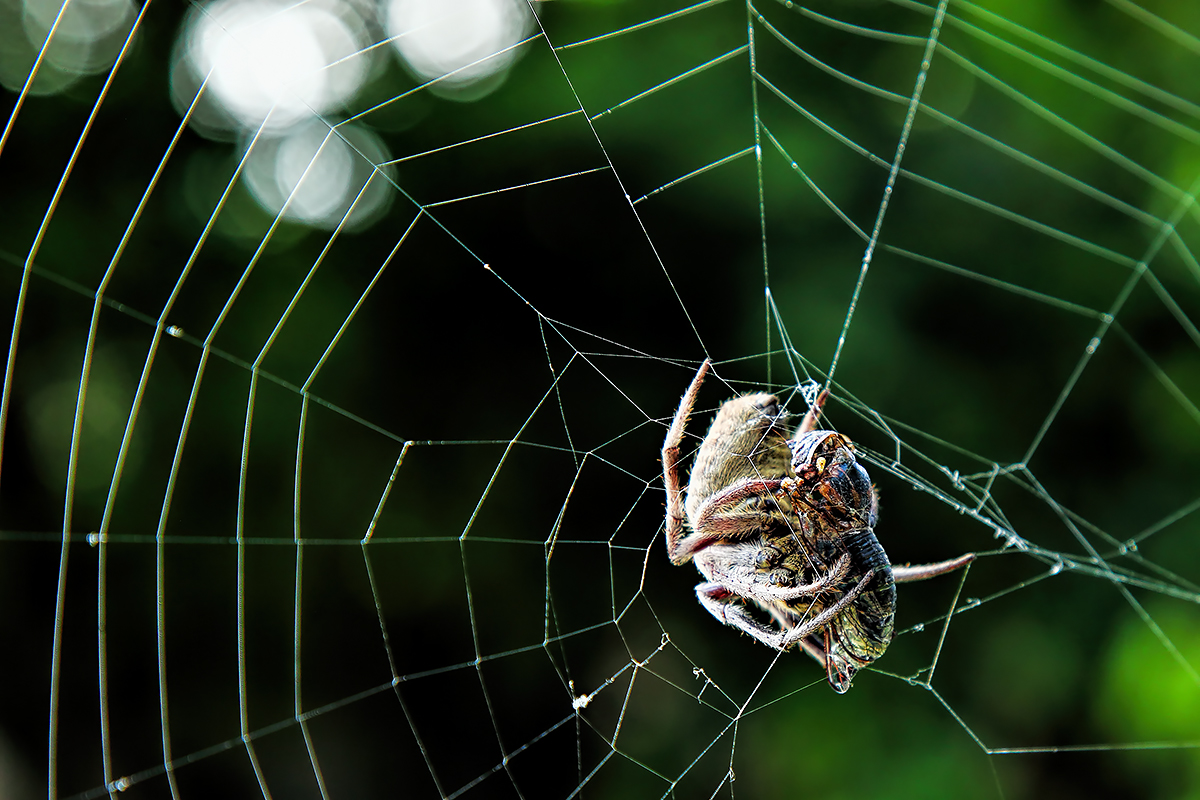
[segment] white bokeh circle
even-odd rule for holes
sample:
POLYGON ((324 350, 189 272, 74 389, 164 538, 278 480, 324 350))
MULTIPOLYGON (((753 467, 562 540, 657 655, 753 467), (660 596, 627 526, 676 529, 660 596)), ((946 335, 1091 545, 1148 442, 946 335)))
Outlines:
POLYGON ((201 109, 197 122, 203 128, 282 130, 302 120, 339 110, 359 91, 370 69, 366 25, 352 4, 339 0, 285 5, 274 0, 217 0, 190 16, 179 37, 173 83, 176 105, 189 106, 205 79, 208 107, 201 109))
POLYGON ((498 86, 505 72, 518 57, 518 49, 513 47, 532 31, 535 23, 527 3, 520 0, 390 0, 387 11, 387 30, 393 44, 407 67, 422 81, 436 81, 429 89, 439 94, 460 99, 474 99, 498 86))
POLYGON ((257 139, 247 160, 244 174, 247 185, 257 202, 272 215, 282 212, 285 218, 317 228, 333 229, 345 218, 344 227, 352 230, 368 226, 388 208, 395 191, 390 180, 393 176, 392 167, 375 168, 390 157, 382 141, 371 131, 351 125, 342 125, 335 130, 318 120, 292 126, 283 136, 257 139))

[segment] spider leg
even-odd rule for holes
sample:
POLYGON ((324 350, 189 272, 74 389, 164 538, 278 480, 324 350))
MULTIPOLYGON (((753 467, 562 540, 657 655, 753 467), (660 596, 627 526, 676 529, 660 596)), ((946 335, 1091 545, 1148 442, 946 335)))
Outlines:
POLYGON ((968 553, 955 559, 931 564, 896 566, 892 567, 893 578, 896 583, 911 582, 926 579, 954 571, 972 562, 976 557, 974 553, 968 553))
MULTIPOLYGON (((767 582, 767 576, 751 565, 722 559, 705 558, 705 574, 711 578, 713 583, 721 586, 731 593, 742 598, 757 601, 776 617, 773 605, 807 597, 812 597, 834 586, 845 578, 851 565, 849 553, 844 553, 833 567, 809 584, 789 585, 778 585, 767 582)), ((782 620, 781 625, 788 627, 782 620)))
POLYGON ((785 601, 814 596, 844 579, 849 570, 850 564, 850 558, 849 554, 844 553, 831 569, 812 583, 786 587, 770 587, 763 593, 768 594, 771 598, 785 601))
POLYGON ((664 481, 667 496, 666 523, 666 540, 669 558, 677 565, 687 562, 697 548, 693 547, 680 551, 680 545, 684 539, 686 515, 684 510, 682 482, 680 472, 680 447, 687 422, 702 383, 711 365, 711 361, 707 358, 701 365, 681 401, 667 433, 661 453, 664 481))
MULTIPOLYGON (((718 515, 720 509, 730 507, 749 497, 770 495, 780 488, 780 480, 766 480, 748 479, 730 486, 707 499, 701 507, 694 524, 694 531, 684 537, 681 520, 679 531, 673 536, 668 522, 668 553, 673 563, 677 565, 684 563, 701 550, 718 542, 743 540, 760 535, 765 525, 781 517, 768 511, 718 515)), ((668 520, 671 513, 668 507, 668 520)))
POLYGON ((696 529, 708 529, 711 525, 716 524, 722 519, 733 519, 744 515, 729 515, 722 517, 715 516, 723 509, 731 507, 748 498, 758 496, 771 496, 785 486, 784 482, 790 479, 757 479, 751 478, 733 484, 707 498, 700 507, 695 523, 696 529))
POLYGON ((744 606, 736 602, 742 598, 719 582, 706 582, 696 586, 697 597, 702 606, 720 622, 738 629, 771 648, 784 649, 781 643, 787 632, 771 628, 755 619, 744 606))
MULTIPOLYGON (((855 600, 874 576, 875 570, 868 570, 855 586, 828 608, 801 624, 785 630, 775 630, 756 620, 744 606, 735 602, 742 597, 720 582, 709 582, 696 585, 696 594, 701 605, 720 622, 737 628, 770 647, 783 651, 799 641, 803 643, 806 637, 826 625, 855 600)), ((804 649, 812 654, 809 646, 804 645, 804 649)), ((820 661, 825 664, 823 653, 820 661)))
MULTIPOLYGON (((824 649, 810 637, 801 638, 798 643, 807 654, 817 661, 823 670, 826 668, 826 658, 824 649)), ((770 606, 767 610, 785 631, 791 628, 794 624, 794 616, 781 612, 777 606, 770 606)))
POLYGON ((770 496, 796 482, 790 478, 776 479, 760 479, 750 478, 738 482, 707 498, 700 508, 694 524, 695 532, 683 538, 672 538, 668 530, 668 543, 672 560, 677 564, 684 563, 698 551, 719 541, 742 540, 759 534, 763 525, 779 519, 780 515, 767 511, 720 515, 721 510, 735 505, 742 500, 757 496, 770 496))
POLYGON ((796 429, 792 438, 796 438, 805 433, 814 430, 822 409, 828 397, 828 389, 824 389, 818 396, 816 400, 805 415, 800 424, 796 429))
POLYGON ((812 618, 783 633, 783 650, 822 628, 837 616, 860 595, 875 574, 875 569, 867 571, 855 586, 832 605, 812 618))

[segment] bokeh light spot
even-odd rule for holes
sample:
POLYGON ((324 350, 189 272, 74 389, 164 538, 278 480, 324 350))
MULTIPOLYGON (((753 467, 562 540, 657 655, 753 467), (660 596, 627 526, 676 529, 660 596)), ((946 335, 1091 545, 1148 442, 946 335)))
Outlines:
POLYGON ((12 91, 19 91, 52 29, 53 33, 37 76, 30 89, 32 94, 45 95, 61 91, 85 76, 103 72, 113 65, 131 29, 137 11, 130 0, 71 0, 59 18, 63 0, 25 0, 15 6, 0 5, 0 84, 12 91))
POLYGON ((314 121, 292 127, 285 136, 257 140, 247 162, 245 175, 248 186, 258 202, 273 215, 283 211, 286 218, 316 227, 332 229, 348 214, 345 226, 350 229, 363 228, 387 209, 394 192, 390 181, 391 167, 377 169, 373 166, 389 159, 388 153, 381 140, 372 132, 349 125, 340 126, 335 132, 322 122, 314 121))
POLYGON ((518 49, 511 47, 526 37, 533 28, 533 18, 526 3, 515 0, 391 0, 387 16, 388 33, 406 66, 422 81, 440 80, 430 86, 431 91, 451 99, 475 100, 502 84, 504 74, 518 56, 518 49))
POLYGON ((188 107, 207 76, 206 101, 194 119, 201 132, 219 139, 222 131, 264 128, 274 131, 284 130, 302 119, 339 110, 357 93, 368 72, 370 52, 366 50, 366 24, 350 4, 342 2, 313 3, 285 6, 270 0, 219 0, 194 13, 182 31, 177 49, 173 90, 177 106, 188 107))

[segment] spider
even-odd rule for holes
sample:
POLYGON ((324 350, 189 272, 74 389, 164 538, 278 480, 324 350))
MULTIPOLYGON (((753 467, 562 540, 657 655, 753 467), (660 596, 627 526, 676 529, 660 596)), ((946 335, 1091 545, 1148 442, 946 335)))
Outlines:
POLYGON ((663 445, 662 456, 666 494, 666 541, 669 558, 677 566, 692 560, 706 580, 695 587, 698 600, 719 622, 735 627, 768 646, 784 651, 797 644, 825 668, 829 685, 840 694, 848 690, 855 673, 881 656, 891 640, 895 608, 895 583, 921 580, 952 571, 972 562, 974 554, 934 564, 893 567, 873 532, 878 514, 877 495, 847 436, 815 427, 828 392, 822 393, 789 437, 787 416, 775 394, 755 393, 737 397, 722 404, 695 457, 686 491, 682 486, 680 449, 687 421, 711 362, 705 359, 682 398, 663 445), (769 614, 776 625, 764 624, 747 607, 756 606, 769 614))

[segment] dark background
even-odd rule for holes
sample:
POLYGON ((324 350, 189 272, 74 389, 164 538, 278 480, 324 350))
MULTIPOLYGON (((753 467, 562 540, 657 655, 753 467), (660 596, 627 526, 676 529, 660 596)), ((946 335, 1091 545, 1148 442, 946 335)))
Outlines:
MULTIPOLYGON (((628 201, 755 143, 755 101, 746 52, 595 120, 578 115, 401 164, 391 211, 371 228, 341 235, 252 381, 253 362, 329 236, 286 221, 274 232, 211 346, 174 484, 167 485, 207 334, 272 221, 238 186, 166 320, 185 336, 162 337, 106 524, 114 462, 158 317, 241 151, 185 132, 102 297, 73 485, 64 494, 72 426, 96 289, 179 120, 166 83, 183 6, 157 5, 101 108, 28 273, 0 472, 0 719, 14 797, 44 794, 56 593, 64 591, 57 753, 58 795, 103 791, 102 730, 108 735, 113 778, 136 776, 127 796, 164 798, 161 673, 168 687, 170 744, 180 796, 261 797, 239 714, 272 797, 320 797, 315 763, 328 796, 570 797, 712 797, 1186 797, 1200 793, 1197 480, 1200 449, 1196 179, 1200 172, 1195 7, 1151 5, 1174 29, 1097 2, 1002 4, 950 6, 923 98, 950 119, 918 114, 899 176, 840 360, 827 422, 860 442, 883 499, 879 538, 896 564, 983 553, 967 574, 901 588, 896 642, 842 697, 802 654, 781 656, 717 624, 694 601, 696 574, 665 559, 658 449, 678 398, 705 354, 718 361, 689 431, 701 435, 713 409, 736 392, 769 386, 803 412, 795 386, 828 370, 859 274, 865 242, 828 209, 762 133, 762 182, 770 283, 764 275, 758 172, 752 153, 629 206, 628 201), (299 388, 422 204, 612 165, 613 169, 437 207, 412 230, 304 398, 299 388), (406 441, 409 445, 368 545, 360 545, 406 441), (1005 547, 992 524, 1017 532, 1030 548, 1005 547), (298 663, 306 725, 294 723, 298 663), (954 599, 969 608, 939 637, 954 599), (572 697, 597 695, 574 717, 572 697)), ((729 2, 594 44, 556 51, 535 40, 495 93, 469 104, 419 92, 366 118, 398 158, 584 107, 592 115, 744 44, 752 20, 758 72, 852 147, 758 84, 758 118, 808 177, 862 230, 873 227, 933 16, 919 3, 817 3, 810 10, 868 30, 841 27, 787 3, 757 9, 799 48, 899 102, 820 70, 775 39, 747 6, 729 2), (865 34, 882 31, 920 37, 909 44, 865 34)), ((25 101, 0 158, 0 307, 15 311, 26 258, 104 78, 25 101)), ((678 5, 561 1, 539 7, 550 43, 566 44, 654 18, 678 5)), ((416 85, 390 53, 346 117, 416 85)), ((5 120, 18 94, 0 94, 5 120)))

